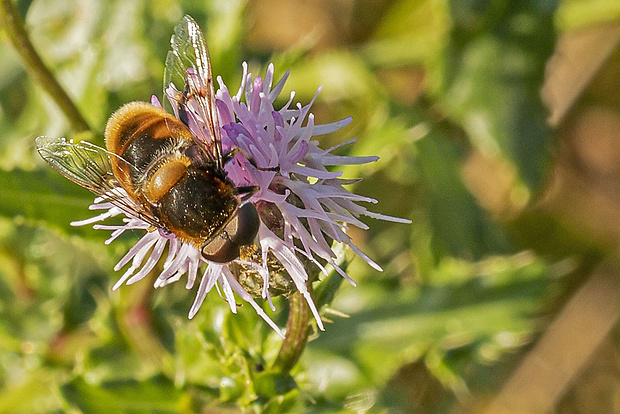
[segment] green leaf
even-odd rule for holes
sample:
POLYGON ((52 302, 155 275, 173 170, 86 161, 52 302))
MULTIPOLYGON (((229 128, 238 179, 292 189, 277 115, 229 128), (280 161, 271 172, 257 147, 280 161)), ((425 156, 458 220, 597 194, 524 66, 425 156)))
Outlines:
POLYGON ((425 208, 425 213, 430 221, 431 241, 434 254, 438 257, 448 255, 477 260, 492 252, 497 254, 510 252, 510 247, 503 231, 492 222, 463 184, 460 173, 464 150, 462 146, 451 140, 449 135, 437 129, 415 144, 419 152, 416 164, 420 170, 420 184, 423 188, 420 198, 425 208))
POLYGON ((449 16, 446 2, 434 0, 398 0, 391 3, 389 9, 377 28, 371 40, 362 50, 362 54, 373 65, 382 67, 416 65, 420 65, 435 59, 443 44, 449 28, 449 16))
POLYGON ((556 15, 556 24, 560 30, 573 30, 581 28, 585 26, 594 26, 609 23, 617 22, 620 18, 620 3, 616 0, 566 0, 561 2, 556 15))
MULTIPOLYGON (((57 394, 57 385, 59 381, 59 377, 58 373, 46 368, 37 368, 28 373, 29 375, 23 377, 22 381, 17 381, 18 383, 12 386, 4 386, 0 395, 0 412, 9 413, 37 413, 62 412, 62 403, 61 399, 57 394)), ((3 358, 7 361, 13 359, 11 354, 3 352, 3 358)), ((12 366, 8 368, 16 368, 12 366)))
POLYGON ((555 42, 553 15, 556 5, 556 1, 540 2, 533 0, 515 2, 510 1, 488 2, 451 2, 451 14, 455 25, 445 51, 444 87, 441 98, 451 117, 463 126, 472 144, 487 154, 500 154, 514 164, 521 178, 530 188, 534 188, 542 177, 548 157, 551 132, 545 121, 547 115, 540 96, 540 90, 544 77, 546 60, 551 56, 555 42))
POLYGON ((261 412, 264 414, 274 414, 293 413, 308 412, 308 408, 305 406, 304 401, 307 397, 303 395, 299 390, 295 389, 286 394, 268 401, 265 405, 261 407, 261 412))
POLYGON ((189 396, 174 386, 173 382, 162 376, 155 376, 142 381, 132 379, 106 382, 99 384, 89 384, 83 379, 78 377, 61 387, 62 396, 70 403, 87 413, 159 413, 168 413, 191 412, 189 405, 189 396))
POLYGON ((70 222, 94 216, 95 214, 87 209, 94 199, 93 194, 68 180, 50 169, 30 171, 15 170, 11 171, 0 171, 0 182, 2 186, 0 193, 0 215, 9 218, 22 217, 28 220, 37 221, 44 221, 53 227, 61 229, 71 234, 91 235, 96 234, 100 237, 105 237, 107 233, 94 231, 89 227, 71 227, 70 222))
MULTIPOLYGON (((314 291, 314 300, 317 307, 319 309, 323 306, 328 305, 332 302, 343 280, 342 276, 333 270, 330 274, 318 283, 314 291)), ((340 269, 346 272, 348 263, 344 262, 340 269)))
POLYGON ((76 328, 83 323, 89 320, 93 315, 97 307, 96 295, 106 291, 108 275, 92 272, 94 273, 88 273, 83 277, 77 279, 71 286, 67 300, 64 306, 64 313, 63 311, 65 329, 71 330, 76 328))
POLYGON ((298 386, 292 376, 278 372, 263 371, 254 375, 254 388, 256 393, 259 397, 269 399, 286 394, 298 386))
MULTIPOLYGON (((415 291, 384 292, 375 305, 369 304, 362 310, 351 314, 349 319, 337 319, 328 328, 327 332, 309 344, 309 350, 328 351, 352 358, 367 370, 368 378, 373 378, 373 382, 386 380, 400 364, 419 358, 430 347, 451 349, 477 343, 477 349, 486 344, 494 344, 498 334, 515 337, 514 344, 522 343, 518 339, 531 332, 534 327, 532 313, 547 289, 549 268, 538 259, 522 254, 513 256, 495 258, 476 263, 445 259, 431 280, 435 283, 415 291)), ((501 349, 507 345, 495 344, 501 349)), ((313 370, 321 372, 320 368, 315 366, 313 370)), ((364 295, 356 290, 355 296, 364 295)), ((340 307, 337 300, 333 307, 340 307)), ((342 310, 349 313, 345 305, 342 310)))

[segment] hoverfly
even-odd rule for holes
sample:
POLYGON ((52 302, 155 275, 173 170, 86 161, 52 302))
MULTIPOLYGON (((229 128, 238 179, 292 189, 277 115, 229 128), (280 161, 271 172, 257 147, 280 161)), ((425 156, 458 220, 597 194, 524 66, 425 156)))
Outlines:
POLYGON ((171 41, 172 48, 167 57, 164 79, 164 92, 170 96, 176 117, 161 108, 145 102, 130 102, 119 109, 110 117, 105 130, 106 149, 84 142, 76 143, 60 138, 39 137, 36 141, 38 152, 51 166, 67 178, 116 206, 128 215, 139 218, 149 224, 152 230, 174 235, 183 242, 197 246, 206 260, 221 263, 229 262, 239 257, 241 247, 252 244, 258 231, 260 220, 254 205, 247 201, 258 189, 253 186, 237 187, 227 176, 224 165, 238 153, 237 147, 224 155, 222 148, 221 135, 215 99, 210 58, 203 35, 199 27, 191 17, 186 16, 177 27, 171 41))

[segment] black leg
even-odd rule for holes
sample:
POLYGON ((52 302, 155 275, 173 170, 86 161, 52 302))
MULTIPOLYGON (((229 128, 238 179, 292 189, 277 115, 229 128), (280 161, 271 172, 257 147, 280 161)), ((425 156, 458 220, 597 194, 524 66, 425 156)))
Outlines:
POLYGON ((222 159, 224 164, 226 164, 230 161, 240 152, 250 163, 252 165, 256 168, 261 171, 279 171, 279 167, 261 167, 256 164, 256 162, 252 156, 242 149, 238 147, 234 147, 233 149, 226 154, 223 155, 222 159))
POLYGON ((245 201, 247 200, 259 190, 259 186, 243 186, 239 187, 236 187, 235 190, 237 195, 241 195, 241 201, 245 201))
POLYGON ((227 153, 225 154, 223 154, 222 159, 223 164, 225 165, 229 162, 240 152, 240 148, 236 147, 235 147, 227 153))
POLYGON ((178 102, 179 118, 184 125, 189 128, 189 116, 185 108, 186 107, 187 99, 190 93, 189 88, 188 74, 186 72, 185 79, 185 85, 183 93, 180 102, 178 102))

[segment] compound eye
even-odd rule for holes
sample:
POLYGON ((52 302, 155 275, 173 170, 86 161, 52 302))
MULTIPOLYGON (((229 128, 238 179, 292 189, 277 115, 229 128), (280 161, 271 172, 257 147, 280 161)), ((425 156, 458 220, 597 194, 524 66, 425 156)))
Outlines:
POLYGON ((245 203, 237 212, 221 233, 210 242, 202 247, 202 256, 207 260, 218 263, 226 263, 239 258, 240 252, 240 246, 249 245, 253 243, 259 228, 260 223, 260 219, 255 207, 250 203, 245 203))
POLYGON ((240 256, 239 246, 230 240, 230 238, 226 231, 224 231, 209 243, 202 247, 202 256, 209 261, 219 263, 226 263, 236 259, 240 256))
POLYGON ((240 246, 248 245, 252 244, 259 229, 260 219, 256 209, 252 203, 246 203, 238 210, 236 215, 228 224, 225 229, 229 236, 231 241, 240 246))

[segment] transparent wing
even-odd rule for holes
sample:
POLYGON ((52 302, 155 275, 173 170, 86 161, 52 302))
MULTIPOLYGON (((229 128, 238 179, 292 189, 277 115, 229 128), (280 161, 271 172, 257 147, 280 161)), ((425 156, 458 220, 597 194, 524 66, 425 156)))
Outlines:
POLYGON ((212 72, 209 54, 203 34, 196 22, 189 16, 185 16, 181 22, 176 26, 174 34, 171 39, 171 48, 167 56, 164 77, 164 93, 169 99, 176 116, 188 126, 195 136, 197 143, 203 150, 208 158, 219 168, 223 168, 220 130, 216 107, 212 72))
POLYGON ((126 163, 123 159, 89 142, 74 143, 63 138, 52 138, 41 136, 36 139, 37 150, 43 159, 66 178, 98 195, 104 200, 110 202, 129 215, 139 218, 154 226, 158 225, 157 219, 149 212, 139 206, 129 197, 113 174, 109 156, 113 156, 126 163))

